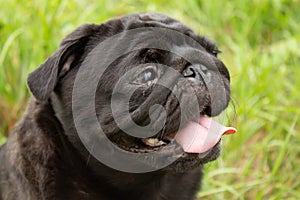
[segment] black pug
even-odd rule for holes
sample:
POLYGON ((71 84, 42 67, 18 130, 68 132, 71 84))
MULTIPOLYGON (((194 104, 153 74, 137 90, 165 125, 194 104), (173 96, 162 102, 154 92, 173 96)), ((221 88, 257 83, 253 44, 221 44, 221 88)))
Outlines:
MULTIPOLYGON (((149 200, 193 200, 199 188, 202 175, 202 168, 204 164, 217 158, 220 153, 220 137, 225 133, 235 133, 234 129, 225 129, 221 126, 220 130, 215 131, 216 136, 209 139, 207 123, 215 123, 207 117, 219 115, 227 106, 230 99, 229 74, 225 66, 217 56, 219 51, 215 44, 203 37, 198 35, 180 22, 162 14, 145 13, 141 14, 132 14, 110 20, 100 25, 88 24, 78 28, 64 39, 56 52, 28 77, 28 86, 34 97, 29 102, 26 112, 14 128, 6 144, 1 147, 0 156, 0 200, 31 199, 54 199, 149 200), (106 136, 119 152, 128 152, 132 155, 166 155, 166 160, 177 155, 176 159, 160 167, 158 162, 148 163, 152 170, 137 172, 111 167, 97 159, 93 152, 83 144, 75 125, 75 118, 72 105, 91 95, 74 96, 74 86, 81 87, 83 91, 88 91, 87 83, 96 77, 76 79, 80 69, 89 67, 90 60, 98 58, 97 66, 105 63, 105 57, 114 59, 109 64, 98 81, 95 93, 94 112, 106 136), (116 115, 121 119, 124 128, 131 119, 139 128, 151 124, 149 131, 161 126, 155 122, 164 122, 162 128, 152 137, 136 137, 130 134, 119 127, 115 119, 116 115), (151 118, 149 110, 156 103, 164 107, 164 114, 156 112, 155 119, 151 118), (111 99, 116 85, 121 88, 114 96, 118 106, 116 114, 112 112, 111 99), (117 85, 118 81, 127 71, 130 75, 127 82, 117 85), (103 49, 94 50, 102 43, 119 34, 103 49), (181 76, 173 76, 162 66, 168 66, 181 76), (125 106, 131 114, 129 118, 121 111, 125 106), (126 101, 126 91, 134 91, 126 101), (160 80, 165 80, 167 86, 158 84, 160 80), (140 28, 136 33, 124 33, 129 30, 136 30, 140 28), (114 53, 118 51, 124 52, 119 56, 114 53), (194 92, 186 92, 188 87, 194 92), (184 106, 185 110, 179 109, 184 106)), ((102 140, 89 129, 93 126, 86 122, 88 131, 85 136, 86 141, 102 140)), ((89 105, 78 114, 89 112, 89 105)), ((131 163, 122 160, 124 166, 131 163)))

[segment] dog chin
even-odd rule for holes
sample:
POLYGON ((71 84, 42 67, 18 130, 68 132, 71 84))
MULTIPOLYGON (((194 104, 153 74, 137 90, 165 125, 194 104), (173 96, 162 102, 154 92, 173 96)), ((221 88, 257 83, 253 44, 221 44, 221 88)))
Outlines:
POLYGON ((184 152, 181 157, 171 164, 163 169, 161 170, 173 173, 182 173, 199 168, 202 168, 204 164, 215 160, 220 156, 221 152, 221 139, 214 147, 210 149, 205 152, 199 154, 191 153, 186 153, 184 152))

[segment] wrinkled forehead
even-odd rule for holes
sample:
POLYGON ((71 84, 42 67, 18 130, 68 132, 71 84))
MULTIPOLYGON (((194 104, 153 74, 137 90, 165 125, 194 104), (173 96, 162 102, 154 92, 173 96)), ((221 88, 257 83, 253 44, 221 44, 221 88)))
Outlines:
MULTIPOLYGON (((191 38, 198 43, 200 43, 205 49, 209 48, 216 48, 215 44, 203 37, 194 33, 190 28, 181 22, 166 15, 158 13, 134 13, 110 20, 107 21, 103 24, 109 27, 114 27, 110 32, 116 30, 117 33, 129 31, 134 29, 138 29, 143 37, 142 38, 146 39, 151 40, 151 35, 155 41, 164 39, 164 41, 169 40, 169 41, 173 40, 172 44, 173 43, 178 42, 186 42, 185 36, 191 38), (177 33, 177 35, 171 34, 174 32, 181 33, 183 37, 179 38, 177 33), (147 32, 141 33, 147 29, 149 30, 147 32), (151 30, 153 34, 148 34, 151 30)), ((135 34, 135 38, 139 35, 135 34)))
POLYGON ((193 60, 187 56, 201 53, 204 56, 209 56, 209 53, 205 47, 197 40, 179 31, 167 28, 161 27, 141 27, 139 28, 125 30, 122 32, 106 39, 98 45, 103 47, 97 49, 105 49, 104 53, 119 57, 126 54, 143 49, 156 49, 161 50, 175 54, 188 60, 193 60), (188 50, 189 54, 185 54, 188 50))
POLYGON ((150 48, 155 48, 165 50, 171 50, 171 48, 176 46, 181 47, 190 47, 201 50, 205 50, 205 48, 201 45, 202 44, 193 38, 179 31, 167 28, 161 27, 145 27, 147 28, 142 28, 132 29, 134 30, 129 32, 135 36, 133 40, 131 40, 133 45, 137 47, 142 48, 146 46, 150 48))

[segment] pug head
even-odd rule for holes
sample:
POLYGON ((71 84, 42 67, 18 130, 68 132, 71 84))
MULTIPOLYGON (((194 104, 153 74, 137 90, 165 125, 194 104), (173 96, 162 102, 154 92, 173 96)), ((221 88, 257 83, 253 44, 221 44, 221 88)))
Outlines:
POLYGON ((217 56, 219 51, 215 44, 203 37, 196 34, 190 29, 178 21, 161 14, 149 14, 133 14, 111 20, 99 25, 83 25, 66 37, 62 42, 58 50, 50 57, 36 70, 29 75, 28 85, 37 101, 49 101, 53 108, 70 142, 81 152, 88 152, 102 162, 113 168, 122 170, 120 166, 126 166, 124 171, 137 172, 143 172, 157 170, 168 170, 181 172, 190 170, 217 158, 220 153, 220 142, 221 130, 217 130, 216 136, 210 136, 209 125, 203 128, 204 124, 212 124, 208 117, 219 115, 228 105, 230 98, 229 73, 225 66, 217 56), (137 170, 137 166, 146 170, 137 170))

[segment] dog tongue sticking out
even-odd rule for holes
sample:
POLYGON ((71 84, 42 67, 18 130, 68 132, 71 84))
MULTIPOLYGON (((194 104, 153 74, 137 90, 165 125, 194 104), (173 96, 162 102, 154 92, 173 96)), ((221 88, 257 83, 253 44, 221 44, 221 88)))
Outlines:
POLYGON ((236 129, 231 127, 226 127, 213 120, 210 118, 204 117, 200 117, 199 122, 197 123, 193 122, 189 122, 184 128, 178 131, 175 137, 175 139, 181 146, 185 152, 190 153, 202 153, 208 150, 218 143, 219 140, 221 139, 222 135, 228 134, 232 134, 236 133, 236 129))

